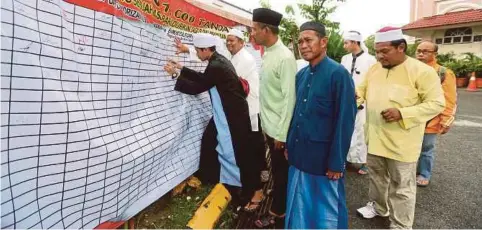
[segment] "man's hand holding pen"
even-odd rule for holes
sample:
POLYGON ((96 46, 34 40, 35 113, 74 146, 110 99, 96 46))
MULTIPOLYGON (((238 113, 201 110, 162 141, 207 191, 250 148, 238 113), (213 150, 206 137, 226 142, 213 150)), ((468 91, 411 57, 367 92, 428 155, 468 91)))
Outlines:
POLYGON ((183 66, 179 63, 171 59, 170 60, 169 59, 164 67, 164 69, 173 79, 177 77, 179 74, 177 70, 183 69, 182 68, 183 66))

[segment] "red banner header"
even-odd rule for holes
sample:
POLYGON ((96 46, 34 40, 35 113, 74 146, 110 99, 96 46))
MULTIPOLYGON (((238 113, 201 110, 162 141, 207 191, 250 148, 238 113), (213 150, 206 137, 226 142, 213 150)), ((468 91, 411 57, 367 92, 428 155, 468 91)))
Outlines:
POLYGON ((132 20, 138 20, 148 23, 167 26, 193 33, 206 32, 214 34, 219 36, 224 35, 233 27, 237 25, 237 23, 197 7, 183 0, 64 0, 67 2, 87 8, 132 20))

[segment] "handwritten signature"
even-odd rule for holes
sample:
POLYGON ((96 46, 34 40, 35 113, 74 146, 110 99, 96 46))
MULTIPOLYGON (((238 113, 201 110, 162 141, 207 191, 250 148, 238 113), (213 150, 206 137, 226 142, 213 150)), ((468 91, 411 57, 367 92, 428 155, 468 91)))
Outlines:
POLYGON ((28 51, 33 43, 34 42, 30 42, 28 45, 22 48, 19 48, 25 51, 28 51))

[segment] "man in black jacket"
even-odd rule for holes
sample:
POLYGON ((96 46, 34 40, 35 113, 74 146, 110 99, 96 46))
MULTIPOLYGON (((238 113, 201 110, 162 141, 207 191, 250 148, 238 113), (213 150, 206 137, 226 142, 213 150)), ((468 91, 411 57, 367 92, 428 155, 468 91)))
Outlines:
POLYGON ((213 111, 213 115, 203 135, 201 146, 200 169, 200 179, 206 183, 221 183, 237 187, 242 187, 242 206, 250 200, 256 190, 261 189, 260 171, 250 167, 251 160, 257 159, 254 151, 250 151, 249 145, 250 125, 249 111, 245 92, 233 66, 228 59, 216 52, 217 38, 209 34, 199 33, 194 35, 194 45, 198 58, 209 62, 203 74, 182 66, 178 63, 170 61, 163 68, 177 80, 175 90, 186 94, 195 95, 209 90, 213 111), (177 69, 181 71, 177 75, 177 69))

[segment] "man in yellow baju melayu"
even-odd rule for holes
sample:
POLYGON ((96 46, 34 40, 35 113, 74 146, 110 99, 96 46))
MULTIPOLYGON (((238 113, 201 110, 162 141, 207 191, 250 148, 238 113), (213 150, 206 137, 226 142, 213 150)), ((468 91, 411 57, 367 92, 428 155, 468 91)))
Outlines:
POLYGON ((376 57, 378 62, 367 71, 365 79, 357 88, 358 103, 366 102, 367 120, 365 126, 366 138, 368 149, 367 164, 370 176, 369 193, 370 203, 356 211, 365 218, 372 218, 376 216, 390 216, 390 228, 412 228, 415 210, 416 190, 416 175, 417 163, 420 153, 426 122, 443 111, 445 104, 444 96, 438 75, 433 68, 421 62, 405 55, 407 45, 400 28, 386 27, 376 33, 375 38, 376 57))

